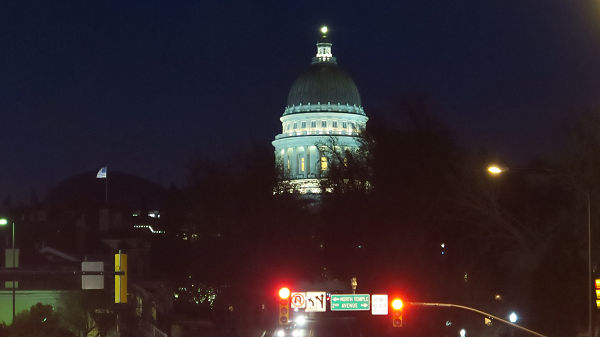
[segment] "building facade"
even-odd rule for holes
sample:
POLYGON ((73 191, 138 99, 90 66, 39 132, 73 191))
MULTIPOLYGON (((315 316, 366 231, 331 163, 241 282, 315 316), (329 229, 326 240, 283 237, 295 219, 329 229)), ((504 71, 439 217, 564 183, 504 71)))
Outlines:
POLYGON ((336 152, 343 153, 347 150, 356 150, 360 145, 358 137, 366 125, 368 119, 361 104, 360 94, 352 78, 341 69, 332 53, 332 44, 328 36, 327 27, 322 27, 320 38, 316 45, 317 52, 310 65, 294 82, 289 92, 286 107, 281 118, 282 128, 281 133, 277 135, 272 143, 275 148, 275 156, 277 164, 282 170, 284 179, 289 182, 301 193, 312 193, 316 194, 321 192, 319 180, 327 174, 328 164, 331 160, 324 150, 324 146, 334 144, 336 152))

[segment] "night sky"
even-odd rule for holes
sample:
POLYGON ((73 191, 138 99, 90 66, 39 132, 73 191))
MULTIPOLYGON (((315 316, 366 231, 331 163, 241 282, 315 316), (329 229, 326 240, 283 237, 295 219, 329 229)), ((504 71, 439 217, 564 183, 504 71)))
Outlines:
POLYGON ((280 119, 291 83, 308 65, 314 55, 319 25, 328 24, 334 52, 341 67, 354 78, 368 116, 394 105, 400 96, 425 94, 439 118, 446 122, 458 139, 468 150, 483 147, 510 157, 524 159, 538 153, 548 153, 559 146, 559 127, 583 109, 600 105, 600 2, 588 0, 339 1, 113 1, 45 1, 3 0, 0 5, 0 159, 0 198, 27 199, 33 190, 42 197, 48 188, 76 173, 98 170, 102 166, 144 177, 165 185, 183 182, 185 164, 200 154, 221 160, 257 145, 269 144, 280 130, 280 119))

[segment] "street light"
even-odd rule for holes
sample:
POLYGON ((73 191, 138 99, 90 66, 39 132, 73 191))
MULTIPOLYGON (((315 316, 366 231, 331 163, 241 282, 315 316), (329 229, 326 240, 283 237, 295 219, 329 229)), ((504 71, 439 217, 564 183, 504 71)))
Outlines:
MULTIPOLYGON (((15 254, 16 256, 15 247, 15 225, 13 220, 12 223, 12 227, 11 231, 12 237, 12 263, 11 268, 16 268, 15 263, 15 254)), ((12 282, 11 280, 12 290, 12 318, 13 318, 12 322, 14 323, 15 315, 15 283, 14 276, 12 282)), ((4 218, 0 218, 0 226, 4 227, 8 225, 8 219, 4 218)))
POLYGON ((508 168, 495 164, 490 164, 487 168, 488 173, 496 176, 506 172, 507 170, 508 172, 508 168))
MULTIPOLYGON (((508 318, 511 323, 516 323, 518 319, 518 317, 516 313, 515 312, 511 312, 508 318)), ((514 329, 515 328, 511 327, 510 334, 511 337, 514 337, 514 329)))
MULTIPOLYGON (((589 291, 593 289, 592 266, 592 246, 591 239, 592 241, 591 224, 591 209, 590 192, 586 190, 585 194, 586 200, 587 222, 587 226, 588 234, 587 232, 588 246, 588 285, 586 288, 586 292, 588 299, 588 336, 592 336, 593 331, 592 324, 593 320, 592 307, 592 297, 589 291)), ((490 164, 487 168, 488 173, 492 175, 497 176, 508 171, 510 169, 505 166, 501 166, 494 164, 490 164)), ((547 169, 538 169, 541 171, 552 174, 552 171, 547 169)))

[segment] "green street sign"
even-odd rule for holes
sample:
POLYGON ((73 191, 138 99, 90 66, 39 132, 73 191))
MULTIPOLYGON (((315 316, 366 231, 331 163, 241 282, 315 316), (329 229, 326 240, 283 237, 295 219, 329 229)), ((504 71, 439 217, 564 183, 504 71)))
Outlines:
POLYGON ((370 294, 332 294, 330 300, 330 305, 331 311, 356 311, 363 310, 367 311, 370 310, 370 294))

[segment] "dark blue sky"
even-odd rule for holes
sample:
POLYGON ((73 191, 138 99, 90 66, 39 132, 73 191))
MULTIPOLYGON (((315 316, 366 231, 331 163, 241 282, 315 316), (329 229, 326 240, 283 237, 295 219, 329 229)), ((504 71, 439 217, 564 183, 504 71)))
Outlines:
POLYGON ((70 175, 109 164, 109 170, 124 171, 166 184, 174 180, 181 183, 185 163, 196 155, 218 151, 230 155, 256 144, 269 144, 278 132, 289 86, 314 55, 318 26, 329 24, 334 52, 342 68, 353 77, 359 88, 367 114, 392 104, 400 96, 412 93, 426 94, 441 119, 448 124, 462 144, 470 148, 486 147, 511 157, 526 158, 534 153, 551 151, 558 145, 555 134, 561 124, 579 110, 600 105, 600 6, 598 1, 533 0, 395 1, 166 1, 43 1, 7 0, 0 3, 0 156, 0 198, 11 195, 26 199, 34 189, 42 196, 47 189, 70 175))

